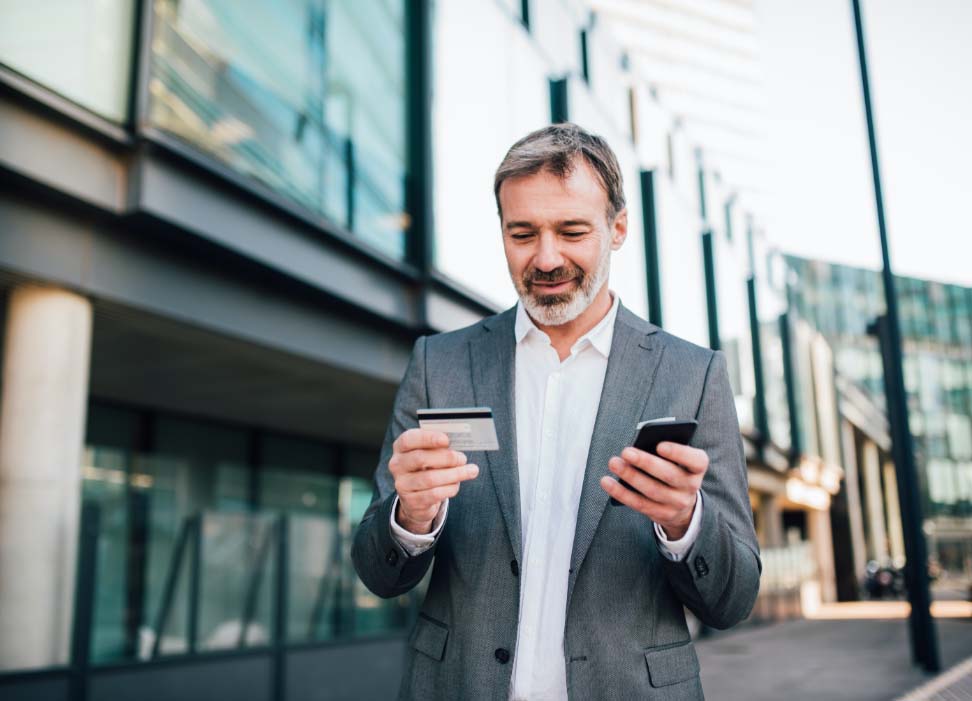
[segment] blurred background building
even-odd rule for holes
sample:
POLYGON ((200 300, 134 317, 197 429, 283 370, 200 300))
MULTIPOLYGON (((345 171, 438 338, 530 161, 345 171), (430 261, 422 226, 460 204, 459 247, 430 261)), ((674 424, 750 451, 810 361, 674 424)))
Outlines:
MULTIPOLYGON (((0 0, 0 286, 3 296, 3 372, 0 390, 0 694, 5 698, 120 698, 359 699, 392 697, 420 593, 383 602, 357 582, 347 556, 351 533, 371 497, 371 479, 396 386, 416 336, 461 327, 513 303, 493 202, 492 175, 508 146, 533 128, 569 119, 609 139, 624 169, 631 237, 613 261, 612 286, 630 308, 679 336, 726 352, 749 464, 751 500, 766 566, 754 620, 797 616, 822 601, 858 598, 868 560, 900 562, 903 551, 876 345, 863 328, 881 309, 877 274, 781 256, 761 225, 760 93, 752 6, 744 2, 692 4, 556 0, 288 0, 276 3, 230 0, 0 0)), ((970 311, 972 291, 902 280, 914 405, 930 508, 927 531, 953 591, 970 580, 970 311)))
MULTIPOLYGON (((906 277, 895 278, 901 319, 906 387, 922 491, 922 506, 935 589, 939 595, 966 595, 972 580, 972 288, 906 277)), ((884 310, 882 284, 879 272, 787 256, 787 288, 792 312, 819 331, 833 349, 835 366, 845 384, 857 387, 884 410, 883 370, 878 339, 868 333, 868 325, 884 310)), ((877 506, 871 523, 876 527, 867 545, 869 559, 902 563, 904 556, 893 466, 886 463, 881 471, 864 477, 887 495, 883 518, 877 506)))

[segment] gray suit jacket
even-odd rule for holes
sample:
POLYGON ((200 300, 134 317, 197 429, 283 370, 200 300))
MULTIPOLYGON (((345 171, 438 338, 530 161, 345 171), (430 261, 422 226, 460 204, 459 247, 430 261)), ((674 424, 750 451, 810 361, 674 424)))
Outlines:
MULTIPOLYGON (((748 616, 757 593, 761 568, 748 496, 745 458, 724 356, 666 333, 620 306, 587 463, 569 572, 564 651, 569 697, 580 701, 646 699, 702 700, 698 661, 685 624, 683 604, 710 626, 726 629, 748 616), (705 496, 701 533, 683 562, 670 562, 660 553, 650 521, 627 507, 608 507, 608 496, 599 485, 610 458, 632 442, 637 422, 662 416, 694 417, 700 422, 692 444, 707 451, 711 463, 703 484, 705 496)), ((515 307, 462 330, 418 339, 398 392, 375 478, 374 498, 355 534, 352 555, 358 575, 373 593, 386 598, 401 595, 415 586, 432 566, 430 584, 411 636, 399 698, 420 700, 507 699, 517 630, 522 547, 514 411, 515 307), (465 483, 450 503, 448 518, 433 548, 413 558, 393 539, 389 524, 395 492, 388 466, 394 438, 417 423, 417 408, 492 406, 501 450, 468 453, 469 461, 481 466, 480 477, 465 483)))

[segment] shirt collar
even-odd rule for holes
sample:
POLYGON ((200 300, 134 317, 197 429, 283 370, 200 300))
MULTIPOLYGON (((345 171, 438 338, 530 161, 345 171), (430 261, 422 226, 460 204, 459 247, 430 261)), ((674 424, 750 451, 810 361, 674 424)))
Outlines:
MULTIPOLYGON (((577 340, 571 350, 573 351, 582 347, 585 342, 589 342, 599 352, 605 357, 609 356, 612 344, 614 328, 620 302, 619 295, 613 291, 609 291, 613 300, 611 308, 598 324, 577 340)), ((517 345, 533 331, 549 341, 549 337, 536 326, 526 311, 521 300, 517 304, 514 331, 517 345)))

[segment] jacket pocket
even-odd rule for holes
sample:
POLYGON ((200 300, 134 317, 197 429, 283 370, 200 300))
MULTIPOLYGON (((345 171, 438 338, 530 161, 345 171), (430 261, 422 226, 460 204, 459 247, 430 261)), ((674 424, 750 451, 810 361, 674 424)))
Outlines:
POLYGON ((410 643, 413 648, 437 661, 443 661, 449 631, 448 626, 420 613, 418 619, 410 637, 410 643))
POLYGON ((694 645, 690 641, 676 645, 650 649, 644 652, 648 670, 651 686, 656 688, 672 685, 698 676, 700 668, 694 645))

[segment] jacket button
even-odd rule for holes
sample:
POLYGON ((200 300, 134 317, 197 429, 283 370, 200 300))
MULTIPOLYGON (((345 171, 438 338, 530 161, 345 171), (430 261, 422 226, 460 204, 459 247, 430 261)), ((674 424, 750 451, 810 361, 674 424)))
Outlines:
POLYGON ((694 566, 697 576, 701 578, 705 576, 709 573, 709 568, 707 563, 702 556, 697 556, 694 561, 694 566))
POLYGON ((509 651, 504 648, 497 648, 494 653, 495 658, 502 664, 506 664, 510 659, 510 655, 509 651))
POLYGON ((392 549, 393 550, 389 550, 386 556, 386 561, 388 564, 393 566, 397 564, 399 556, 396 550, 392 549))
POLYGON ((513 559, 510 564, 511 570, 514 576, 518 577, 520 572, 518 563, 516 559, 513 559))

